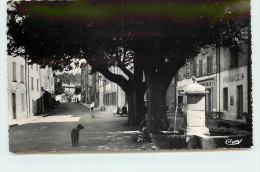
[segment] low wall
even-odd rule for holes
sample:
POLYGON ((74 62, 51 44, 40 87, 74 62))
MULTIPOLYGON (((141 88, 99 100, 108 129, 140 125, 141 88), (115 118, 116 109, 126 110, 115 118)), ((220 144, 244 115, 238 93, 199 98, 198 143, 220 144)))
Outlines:
POLYGON ((250 148, 251 145, 252 147, 252 136, 249 132, 229 129, 210 128, 210 134, 208 135, 201 134, 193 135, 188 135, 181 133, 169 133, 171 132, 165 133, 162 132, 158 133, 151 133, 150 135, 152 140, 155 145, 161 149, 207 149, 230 148, 250 148))

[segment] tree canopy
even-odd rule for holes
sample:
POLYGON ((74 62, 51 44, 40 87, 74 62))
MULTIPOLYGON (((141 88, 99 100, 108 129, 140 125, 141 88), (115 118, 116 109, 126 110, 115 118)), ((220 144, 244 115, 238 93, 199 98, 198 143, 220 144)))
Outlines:
MULTIPOLYGON (((199 0, 191 1, 187 0, 155 1, 144 1, 141 3, 135 0, 121 1, 114 0, 106 1, 90 1, 79 0, 75 1, 56 1, 52 2, 48 1, 34 1, 15 3, 14 8, 9 8, 8 13, 8 36, 9 40, 8 49, 9 54, 22 55, 34 62, 52 65, 55 69, 61 67, 67 66, 72 58, 77 58, 81 56, 88 59, 88 62, 96 69, 116 64, 122 67, 125 72, 129 74, 121 64, 121 57, 127 57, 125 52, 134 51, 145 51, 149 54, 159 54, 158 58, 171 62, 170 59, 174 62, 180 61, 184 58, 178 58, 180 54, 185 58, 192 57, 197 51, 199 47, 217 42, 223 45, 229 44, 241 38, 241 29, 249 25, 249 15, 250 7, 249 0, 234 0, 224 1, 216 0, 212 1, 208 0, 199 0), (125 56, 118 55, 118 52, 124 50, 125 56)), ((155 60, 148 60, 152 63, 155 60)))
POLYGON ((20 55, 31 61, 45 65, 50 65, 55 69, 63 68, 69 64, 73 58, 85 58, 92 67, 92 72, 98 71, 110 80, 118 84, 127 93, 132 91, 133 83, 142 82, 143 72, 145 76, 146 85, 149 91, 148 116, 152 117, 148 121, 149 127, 159 131, 164 128, 161 122, 166 123, 164 102, 166 91, 173 77, 180 67, 184 65, 187 59, 192 58, 199 52, 201 47, 214 44, 218 46, 233 46, 238 44, 249 37, 250 21, 250 0, 169 0, 165 1, 153 0, 145 0, 141 2, 137 0, 110 0, 106 1, 102 0, 79 0, 75 1, 31 1, 15 3, 13 7, 8 9, 8 53, 12 55, 20 55), (113 65, 118 66, 126 75, 113 74, 108 68, 113 65), (134 64, 134 74, 129 69, 129 64, 134 64))

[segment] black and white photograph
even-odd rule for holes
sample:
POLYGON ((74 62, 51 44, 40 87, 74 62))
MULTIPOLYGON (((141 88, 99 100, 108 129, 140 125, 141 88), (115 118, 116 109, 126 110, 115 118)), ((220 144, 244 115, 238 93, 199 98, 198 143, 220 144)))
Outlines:
POLYGON ((86 0, 64 1, 19 1, 11 0, 6 3, 7 22, 7 55, 8 100, 8 142, 9 152, 14 154, 65 153, 149 153, 162 152, 173 153, 183 151, 220 151, 239 150, 250 151, 254 143, 253 135, 252 78, 252 58, 251 9, 250 0, 142 0, 86 0))
POLYGON ((150 171, 192 171, 209 172, 232 171, 242 172, 247 171, 258 172, 260 168, 259 162, 260 158, 259 91, 259 46, 260 34, 259 13, 260 1, 256 0, 2 0, 0 4, 0 124, 0 171, 17 172, 47 171, 54 172, 86 171, 97 172, 110 171, 117 172, 150 171))

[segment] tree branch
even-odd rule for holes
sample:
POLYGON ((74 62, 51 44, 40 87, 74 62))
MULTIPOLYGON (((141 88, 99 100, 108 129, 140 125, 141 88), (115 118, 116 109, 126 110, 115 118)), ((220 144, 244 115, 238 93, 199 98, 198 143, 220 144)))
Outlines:
POLYGON ((133 79, 133 75, 128 69, 123 66, 125 65, 119 64, 118 63, 118 67, 129 77, 129 80, 132 80, 133 79))
POLYGON ((125 56, 126 58, 125 54, 124 52, 124 54, 123 63, 120 58, 120 56, 119 58, 117 54, 117 63, 119 68, 128 76, 129 80, 132 80, 133 78, 133 74, 124 66, 125 62, 125 56))
POLYGON ((129 94, 130 89, 130 85, 131 85, 129 81, 124 77, 121 75, 115 74, 109 71, 109 69, 105 67, 98 67, 94 69, 99 72, 105 77, 109 80, 119 85, 123 90, 126 94, 129 94))

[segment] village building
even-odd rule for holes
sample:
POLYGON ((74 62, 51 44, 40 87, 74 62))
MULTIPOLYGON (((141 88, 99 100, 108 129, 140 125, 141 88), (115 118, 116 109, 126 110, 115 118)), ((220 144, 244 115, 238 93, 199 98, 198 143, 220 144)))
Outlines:
MULTIPOLYGON (((123 106, 127 107, 127 98, 123 90, 116 84, 110 81, 99 73, 97 72, 91 75, 89 74, 91 69, 91 67, 87 64, 82 64, 81 69, 81 87, 82 91, 81 95, 82 95, 81 101, 84 103, 90 104, 93 100, 95 103, 95 105, 98 109, 107 111, 114 112, 116 111, 118 107, 123 107, 123 106)), ((116 67, 111 67, 110 70, 114 73, 123 75, 123 72, 116 67)))
POLYGON ((220 105, 218 110, 224 113, 223 115, 223 119, 240 121, 244 121, 243 117, 243 113, 248 113, 248 110, 250 102, 250 96, 249 85, 250 79, 249 72, 250 68, 249 67, 250 47, 247 43, 242 43, 239 47, 221 48, 219 51, 220 57, 219 62, 220 66, 220 72, 216 75, 219 81, 217 85, 219 88, 219 103, 220 105))
POLYGON ((8 106, 9 116, 9 123, 12 123, 18 120, 22 119, 29 118, 30 114, 28 110, 29 110, 28 99, 28 95, 27 84, 28 86, 26 75, 27 75, 26 71, 27 71, 28 66, 23 58, 19 57, 13 58, 15 57, 8 56, 8 102, 9 108, 8 106))
POLYGON ((48 67, 44 68, 40 68, 39 64, 28 64, 23 57, 16 57, 8 56, 8 89, 9 87, 8 94, 8 99, 9 109, 8 107, 9 115, 9 124, 13 124, 18 122, 22 120, 25 120, 34 116, 42 114, 46 112, 47 113, 46 109, 50 110, 52 105, 51 102, 51 95, 48 96, 50 99, 47 105, 44 106, 44 100, 46 101, 46 98, 44 99, 44 94, 49 91, 49 94, 54 91, 53 77, 53 73, 52 69, 48 67), (49 77, 49 84, 47 89, 44 84, 43 77, 44 79, 44 73, 46 73, 46 78, 49 77))
POLYGON ((248 95, 249 97, 248 84, 249 80, 248 75, 249 47, 247 43, 242 43, 237 47, 214 47, 214 46, 202 49, 200 53, 195 58, 191 60, 187 60, 187 62, 178 72, 176 76, 177 80, 176 99, 176 105, 181 107, 182 101, 182 95, 179 93, 182 92, 184 87, 192 83, 191 77, 195 76, 198 83, 204 86, 208 92, 205 103, 206 111, 207 114, 216 113, 218 118, 227 120, 231 120, 241 122, 245 122, 245 119, 241 118, 243 113, 248 113, 248 102, 249 104, 248 95))
POLYGON ((39 65, 37 64, 29 64, 27 70, 27 76, 24 76, 27 78, 28 82, 28 93, 29 111, 31 115, 31 116, 41 114, 43 111, 43 104, 42 95, 43 95, 41 87, 41 79, 40 74, 41 74, 39 65))

